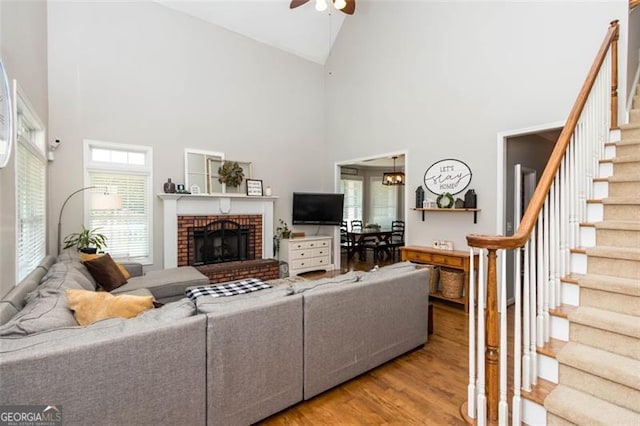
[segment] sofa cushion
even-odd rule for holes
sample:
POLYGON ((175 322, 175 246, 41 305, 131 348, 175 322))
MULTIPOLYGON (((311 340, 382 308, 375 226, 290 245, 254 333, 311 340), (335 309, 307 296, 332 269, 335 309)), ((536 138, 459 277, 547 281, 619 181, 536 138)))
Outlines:
POLYGON ((18 311, 11 303, 7 302, 0 302, 0 325, 2 325, 8 322, 14 315, 18 313, 18 311))
POLYGON ((0 336, 22 336, 52 329, 73 326, 77 325, 72 313, 68 308, 65 291, 61 289, 48 288, 50 289, 38 289, 38 297, 34 297, 26 304, 24 308, 20 311, 4 325, 0 327, 0 336))
POLYGON ((16 286, 12 288, 6 296, 1 300, 10 303, 19 311, 25 306, 28 294, 37 288, 41 280, 47 272, 46 269, 38 267, 32 272, 16 286))
POLYGON ((127 318, 132 318, 145 311, 153 308, 153 296, 137 296, 124 294, 116 296, 106 292, 94 292, 83 290, 68 289, 66 292, 69 309, 73 310, 76 321, 81 325, 85 325, 93 323, 100 320, 116 317, 127 318))
POLYGON ((185 292, 188 287, 203 286, 209 285, 209 281, 207 277, 194 268, 189 266, 184 267, 170 268, 162 270, 150 271, 143 276, 133 277, 126 284, 111 292, 114 294, 119 294, 142 288, 148 288, 158 301, 176 296, 185 297, 185 292))
POLYGON ((293 282, 291 286, 293 289, 295 294, 311 291, 317 288, 328 285, 343 285, 358 282, 364 274, 362 271, 352 271, 345 274, 339 275, 332 277, 315 280, 293 282))
POLYGON ((109 254, 108 254, 83 262, 95 280, 104 290, 111 291, 116 289, 127 283, 127 280, 109 254))

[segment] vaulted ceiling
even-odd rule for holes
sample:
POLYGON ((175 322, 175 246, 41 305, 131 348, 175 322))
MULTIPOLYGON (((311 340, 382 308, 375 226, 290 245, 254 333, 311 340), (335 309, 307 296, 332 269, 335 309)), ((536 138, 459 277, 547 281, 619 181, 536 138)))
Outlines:
POLYGON ((330 7, 325 12, 317 12, 312 1, 295 9, 289 9, 290 0, 202 0, 198 1, 156 0, 159 4, 229 30, 320 64, 324 64, 336 37, 345 19, 351 18, 330 7))

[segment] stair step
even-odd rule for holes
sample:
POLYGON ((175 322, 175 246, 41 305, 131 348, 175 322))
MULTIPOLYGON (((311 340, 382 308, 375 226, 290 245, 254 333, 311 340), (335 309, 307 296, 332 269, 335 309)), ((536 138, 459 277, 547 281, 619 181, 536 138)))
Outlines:
POLYGON ((578 307, 576 306, 564 304, 562 304, 553 309, 549 309, 549 314, 557 317, 564 318, 568 318, 569 314, 573 312, 578 307))
POLYGON ((616 271, 616 275, 625 278, 640 279, 640 248, 605 246, 597 246, 586 249, 587 259, 587 273, 601 274, 606 275, 612 271, 616 271))
POLYGON ((636 177, 640 176, 640 154, 635 154, 622 156, 618 156, 612 159, 614 175, 619 177, 624 176, 631 176, 636 177))
POLYGON ((577 278, 577 282, 581 287, 613 292, 625 295, 640 297, 640 286, 637 280, 633 279, 623 278, 608 275, 586 274, 577 278))
POLYGON ((603 350, 578 343, 570 342, 557 354, 557 360, 562 364, 570 366, 597 376, 626 386, 636 390, 640 390, 640 361, 603 350))
POLYGON ((537 347, 536 349, 537 353, 550 357, 555 359, 557 355, 560 351, 568 342, 560 340, 559 339, 551 338, 543 347, 537 347))
POLYGON ((632 198, 640 192, 640 177, 626 177, 612 176, 608 178, 607 197, 628 197, 632 198))
POLYGON ((630 123, 636 122, 640 122, 640 109, 636 109, 638 108, 630 110, 629 115, 629 119, 630 123))
POLYGON ((639 138, 640 136, 640 124, 636 123, 632 123, 628 124, 624 124, 619 126, 620 129, 622 133, 622 139, 624 140, 630 138, 639 138))
POLYGON ((561 364, 559 367, 559 378, 562 384, 600 399, 637 412, 640 411, 640 391, 592 374, 586 373, 579 369, 567 365, 561 364))
POLYGON ((640 138, 627 138, 627 139, 619 141, 615 143, 615 156, 623 156, 637 154, 640 149, 640 138))
POLYGON ((574 273, 573 272, 561 278, 561 281, 573 284, 578 284, 580 279, 581 279, 585 276, 584 274, 574 273))
POLYGON ((569 314, 569 319, 571 323, 576 323, 591 326, 589 327, 597 328, 614 333, 620 334, 635 338, 640 340, 640 327, 638 327, 638 317, 600 309, 596 308, 581 306, 569 314))
POLYGON ((620 247, 640 247, 640 221, 624 221, 606 220, 595 225, 596 229, 595 241, 598 246, 612 246, 614 245, 620 247))
POLYGON ((602 200, 603 207, 603 220, 623 220, 640 221, 640 200, 636 197, 612 197, 610 196, 602 200))
POLYGON ((622 425, 637 425, 640 421, 640 414, 584 393, 567 386, 561 385, 557 385, 545 400, 544 405, 549 412, 569 422, 580 425, 598 425, 607 426, 612 424, 612 420, 615 419, 615 424, 622 425))
POLYGON ((544 379, 538 378, 537 384, 533 386, 531 391, 521 391, 521 397, 536 403, 540 405, 543 405, 545 399, 557 385, 557 384, 544 379))

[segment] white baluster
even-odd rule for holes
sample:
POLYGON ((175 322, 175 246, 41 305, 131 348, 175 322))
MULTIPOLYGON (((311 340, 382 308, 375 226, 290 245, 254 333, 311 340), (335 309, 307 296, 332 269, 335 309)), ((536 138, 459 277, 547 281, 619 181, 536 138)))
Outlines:
POLYGON ((470 247, 469 293, 469 298, 468 302, 469 308, 469 373, 468 396, 468 400, 467 413, 470 418, 476 418, 476 387, 475 383, 476 379, 475 374, 475 368, 476 364, 475 351, 476 342, 475 333, 475 308, 475 280, 474 257, 474 249, 470 247))
POLYGON ((550 329, 549 304, 550 267, 549 269, 550 259, 549 260, 550 252, 550 202, 551 198, 549 193, 545 201, 543 211, 544 222, 543 237, 543 277, 542 281, 543 291, 543 306, 542 310, 543 314, 543 345, 549 341, 550 329))
POLYGON ((537 330, 537 282, 536 275, 537 271, 536 260, 537 247, 536 245, 537 225, 534 225, 530 239, 530 246, 528 263, 529 267, 530 283, 529 281, 530 295, 530 348, 531 384, 533 385, 537 384, 537 352, 536 348, 537 330))
POLYGON ((545 341, 544 339, 545 335, 544 331, 545 327, 544 322, 544 298, 545 294, 544 285, 545 280, 544 267, 544 236, 543 238, 544 226, 543 217, 541 214, 538 218, 538 223, 537 228, 538 232, 537 255, 536 261, 537 271, 537 278, 536 282, 537 292, 537 307, 536 330, 536 347, 543 347, 545 341))
POLYGON ((516 426, 520 425, 521 413, 521 379, 524 375, 522 371, 521 361, 522 351, 522 338, 523 330, 521 327, 523 313, 522 311, 521 288, 521 248, 516 248, 514 255, 516 280, 515 281, 515 289, 514 293, 515 301, 514 324, 514 385, 513 383, 514 393, 512 403, 512 425, 516 426))
POLYGON ((500 311, 500 347, 499 351, 500 375, 500 396, 498 408, 498 421, 499 425, 503 426, 508 423, 508 419, 509 407, 507 401, 507 354, 508 350, 507 345, 507 306, 506 269, 506 253, 503 249, 500 259, 501 272, 500 283, 500 297, 499 301, 500 311))
MULTIPOLYGON (((531 358, 530 354, 531 350, 535 350, 535 347, 530 347, 530 327, 531 329, 530 305, 531 301, 530 297, 531 291, 530 287, 529 264, 529 252, 530 240, 528 240, 524 247, 524 251, 522 256, 524 260, 523 287, 523 310, 522 314, 523 322, 523 332, 522 339, 524 348, 523 349, 523 357, 522 364, 523 368, 522 377, 522 388, 526 391, 531 391, 531 358)), ((519 270, 519 261, 516 265, 516 270, 519 270)))
POLYGON ((486 423, 486 405, 485 382, 485 366, 484 362, 485 344, 485 301, 486 285, 484 267, 484 250, 480 249, 479 254, 478 287, 478 316, 477 320, 478 326, 477 338, 478 342, 477 357, 477 368, 478 372, 477 389, 477 415, 476 420, 478 426, 484 426, 486 423))

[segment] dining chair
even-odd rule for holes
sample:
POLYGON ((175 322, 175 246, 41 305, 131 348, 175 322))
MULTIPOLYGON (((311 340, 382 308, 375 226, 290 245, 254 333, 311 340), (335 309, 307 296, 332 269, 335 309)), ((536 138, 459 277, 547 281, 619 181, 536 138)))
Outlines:
POLYGON ((346 249, 347 258, 348 262, 353 256, 355 249, 353 242, 350 237, 348 233, 348 226, 346 221, 342 221, 340 227, 340 243, 341 249, 346 249))
POLYGON ((395 261, 395 256, 398 248, 405 245, 404 237, 405 231, 405 222, 401 220, 392 221, 391 229, 392 231, 391 237, 387 243, 387 247, 391 249, 392 256, 392 260, 395 261))

